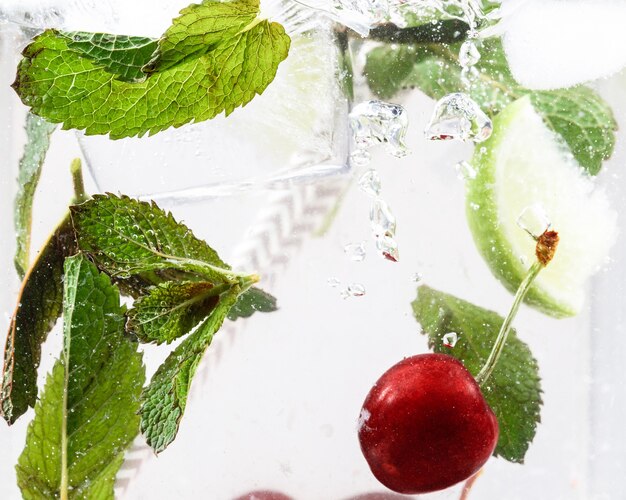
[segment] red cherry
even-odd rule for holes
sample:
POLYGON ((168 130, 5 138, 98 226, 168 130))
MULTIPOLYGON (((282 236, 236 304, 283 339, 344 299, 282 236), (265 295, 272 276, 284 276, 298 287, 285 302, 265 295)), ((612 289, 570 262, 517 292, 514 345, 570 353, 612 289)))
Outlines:
POLYGON ((266 490, 259 490, 257 491, 252 491, 238 497, 233 500, 293 500, 292 498, 282 493, 274 491, 266 490))
POLYGON ((407 358, 386 371, 369 392, 362 407, 358 435, 362 451, 375 477, 388 488, 399 493, 410 494, 425 493, 446 488, 466 479, 476 473, 490 457, 498 441, 498 422, 472 375, 456 358, 443 354, 424 354, 407 358))
POLYGON ((392 493, 384 492, 370 492, 351 497, 344 500, 405 500, 409 497, 392 493))

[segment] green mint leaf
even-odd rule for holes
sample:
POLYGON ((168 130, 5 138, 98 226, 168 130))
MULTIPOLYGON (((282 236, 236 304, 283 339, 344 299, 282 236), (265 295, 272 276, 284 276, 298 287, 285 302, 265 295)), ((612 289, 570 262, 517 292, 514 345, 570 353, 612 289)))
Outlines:
POLYGON ((224 285, 215 286, 209 282, 178 282, 173 281, 162 283, 147 290, 146 294, 141 296, 136 300, 128 314, 127 330, 137 336, 142 342, 169 343, 191 331, 194 327, 210 313, 219 300, 219 295, 224 289, 224 285))
MULTIPOLYGON (((475 66, 479 74, 469 92, 470 96, 492 117, 501 111, 505 106, 523 96, 529 95, 534 106, 548 127, 561 136, 578 162, 589 174, 594 175, 600 171, 603 161, 610 157, 614 148, 617 125, 610 108, 596 92, 585 86, 547 91, 533 91, 522 87, 512 78, 500 39, 489 39, 482 41, 481 58, 475 66)), ((388 99, 402 89, 417 88, 434 99, 439 99, 450 93, 459 91, 464 88, 461 79, 461 69, 458 59, 460 44, 447 45, 439 44, 387 45, 373 49, 368 55, 365 70, 370 88, 382 98, 388 99)))
POLYGON ((69 50, 75 52, 99 65, 106 71, 115 75, 116 79, 128 82, 138 81, 145 79, 146 75, 142 70, 143 66, 149 62, 158 45, 158 40, 150 38, 102 33, 76 32, 57 32, 57 36, 65 38, 69 50))
POLYGON ((41 356, 41 345, 61 314, 63 291, 63 265, 65 257, 74 253, 76 248, 73 232, 68 214, 45 244, 27 273, 21 287, 17 301, 18 305, 10 323, 5 346, 2 385, 0 393, 0 407, 2 415, 9 424, 13 423, 30 407, 34 407, 37 399, 37 371, 41 356))
POLYGON ((61 356, 48 377, 41 399, 35 409, 35 416, 28 428, 26 446, 18 461, 17 469, 18 483, 25 498, 112 499, 115 475, 123 460, 124 453, 139 431, 139 399, 145 376, 141 356, 137 351, 137 344, 130 341, 124 336, 124 311, 119 302, 119 294, 106 275, 100 273, 88 259, 80 255, 66 259, 65 267, 64 306, 64 346, 61 356))
POLYGON ((220 300, 206 320, 173 351, 159 368, 142 394, 141 417, 141 429, 149 445, 158 453, 162 451, 175 439, 185 408, 193 377, 198 365, 211 342, 215 333, 221 326, 229 311, 236 301, 241 289, 238 285, 234 285, 226 292, 220 296, 220 300))
POLYGON ((278 308, 276 298, 261 289, 254 287, 252 287, 242 294, 239 297, 237 301, 228 314, 228 319, 235 321, 238 318, 247 318, 256 312, 275 312, 278 308))
POLYGON ((144 68, 145 73, 152 73, 164 70, 179 64, 184 61, 202 56, 227 39, 235 37, 245 30, 257 17, 259 13, 259 0, 240 0, 224 2, 209 0, 199 4, 193 4, 183 9, 158 42, 158 49, 152 60, 144 68))
POLYGON ((14 222, 17 238, 17 244, 14 262, 19 276, 23 279, 29 266, 31 234, 33 199, 40 177, 43 164, 49 147, 50 137, 56 126, 47 122, 41 118, 29 113, 26 119, 26 127, 27 141, 23 155, 19 162, 18 189, 15 199, 15 218, 14 222))
MULTIPOLYGON (((537 425, 540 421, 541 391, 537 363, 526 344, 522 342, 512 329, 495 370, 482 388, 482 392, 498 419, 500 430, 499 440, 494 454, 512 462, 522 463, 527 450, 534 437, 537 425)), ((436 352, 449 354, 459 359, 473 375, 477 375, 487 359, 503 321, 502 317, 495 313, 426 286, 420 286, 416 300, 412 304, 414 314, 424 333, 428 335, 430 347, 436 352), (448 332, 457 332, 458 340, 453 349, 443 345, 442 337, 448 332)))
POLYGON ((92 200, 70 208, 72 220, 79 248, 93 258, 100 268, 115 278, 125 279, 137 275, 165 270, 178 270, 201 274, 213 283, 224 282, 229 276, 229 266, 222 261, 216 252, 203 241, 196 238, 186 226, 177 222, 170 213, 166 213, 154 203, 141 202, 124 196, 120 197, 113 195, 95 195, 92 200))
POLYGON ((609 158, 614 150, 617 125, 610 107, 597 93, 588 87, 580 86, 576 87, 554 91, 530 92, 530 97, 535 110, 540 114, 547 125, 561 136, 580 165, 584 167, 589 174, 596 175, 601 169, 603 161, 609 158))
MULTIPOLYGON (((279 64, 287 57, 291 40, 281 25, 258 19, 241 27, 247 16, 210 16, 210 12, 222 12, 226 8, 219 2, 208 2, 200 6, 190 6, 165 35, 146 70, 153 73, 142 81, 135 82, 121 81, 120 77, 137 76, 137 64, 145 61, 149 43, 119 53, 111 50, 94 49, 95 43, 74 40, 71 34, 48 30, 38 36, 24 49, 13 87, 23 101, 35 113, 54 123, 63 123, 63 127, 85 130, 87 134, 108 134, 112 139, 156 133, 167 128, 213 118, 223 112, 227 115, 263 92, 274 78, 279 64), (192 31, 188 42, 182 36, 188 26, 192 31), (204 36, 210 45, 201 45, 204 36), (124 73, 120 67, 129 69, 130 73, 124 73)), ((249 0, 233 0, 231 7, 246 10, 251 5, 249 0)))

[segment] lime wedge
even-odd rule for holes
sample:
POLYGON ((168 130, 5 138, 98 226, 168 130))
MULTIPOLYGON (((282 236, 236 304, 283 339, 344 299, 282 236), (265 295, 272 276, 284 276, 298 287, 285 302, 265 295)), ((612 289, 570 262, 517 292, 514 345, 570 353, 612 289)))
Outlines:
POLYGON ((467 182, 467 214, 469 225, 478 248, 494 275, 512 292, 516 289, 534 260, 535 240, 517 224, 518 217, 528 206, 541 206, 561 239, 554 259, 539 275, 526 299, 527 303, 548 314, 557 317, 573 316, 580 311, 584 301, 586 281, 606 260, 617 233, 617 215, 611 208, 606 195, 580 167, 560 137, 550 130, 535 111, 529 98, 524 97, 507 106, 494 120, 494 131, 490 139, 477 147, 472 163, 477 175, 467 182))

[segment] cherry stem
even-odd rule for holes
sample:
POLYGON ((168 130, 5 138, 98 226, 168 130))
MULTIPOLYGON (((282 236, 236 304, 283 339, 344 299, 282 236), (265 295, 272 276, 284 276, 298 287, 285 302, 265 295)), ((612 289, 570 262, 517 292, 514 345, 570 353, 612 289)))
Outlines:
POLYGON ((493 347, 485 364, 476 377, 476 381, 481 387, 485 383, 492 373, 503 351, 513 321, 517 313, 522 302, 530 289, 533 282, 541 270, 550 263, 554 256, 559 243, 559 233, 548 228, 536 240, 535 254, 537 259, 528 272, 518 288, 512 305, 507 316, 503 322, 493 347))
POLYGON ((480 469, 480 470, 468 479, 464 484, 459 500, 468 500, 470 492, 475 482, 482 473, 484 469, 480 469))
POLYGON ((509 333, 511 329, 511 325, 518 311, 521 304, 528 292, 534 280, 544 266, 538 259, 531 267, 516 292, 513 303, 501 327, 493 347, 485 364, 476 377, 476 382, 482 386, 487 380, 493 372, 503 350, 509 333))

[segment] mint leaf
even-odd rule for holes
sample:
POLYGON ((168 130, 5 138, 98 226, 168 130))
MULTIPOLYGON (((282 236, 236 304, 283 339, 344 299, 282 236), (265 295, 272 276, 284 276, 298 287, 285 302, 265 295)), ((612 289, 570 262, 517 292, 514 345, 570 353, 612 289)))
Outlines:
POLYGON ((15 199, 15 217, 14 221, 17 238, 17 247, 14 262, 19 276, 22 280, 29 266, 31 234, 33 199, 40 177, 43 164, 49 147, 50 137, 56 126, 48 123, 41 118, 29 113, 26 119, 26 127, 27 141, 23 155, 19 162, 18 187, 15 199))
POLYGON ((553 130, 560 134, 579 163, 592 175, 596 175, 601 170, 602 162, 610 157, 614 149, 617 126, 610 107, 596 92, 587 87, 581 86, 555 91, 530 92, 531 101, 535 109, 542 117, 545 123, 553 130))
POLYGON ((177 222, 170 213, 163 212, 155 203, 142 202, 123 196, 121 197, 110 195, 96 195, 90 200, 80 205, 72 206, 70 210, 79 248, 91 256, 101 269, 114 277, 123 279, 143 273, 164 270, 178 270, 200 274, 214 283, 225 282, 230 275, 229 266, 222 261, 216 252, 203 241, 196 238, 185 225, 177 222))
POLYGON ((203 56, 225 40, 237 36, 246 30, 257 17, 260 5, 258 0, 243 0, 223 2, 208 0, 200 4, 193 4, 181 10, 180 15, 167 30, 159 40, 158 49, 152 61, 148 63, 144 69, 147 74, 167 69, 186 60, 203 56))
POLYGON ((149 62, 158 45, 158 40, 142 37, 83 32, 56 32, 57 36, 65 38, 69 50, 75 52, 99 65, 106 71, 114 75, 116 79, 124 81, 131 82, 145 79, 146 75, 142 70, 143 66, 149 62))
POLYGON ((270 294, 256 287, 252 287, 242 294, 239 297, 237 301, 228 314, 228 319, 235 320, 238 318, 247 318, 256 312, 275 312, 278 308, 276 298, 270 294))
POLYGON ((210 313, 219 300, 219 294, 224 290, 224 286, 215 286, 209 282, 165 282, 149 289, 146 294, 136 300, 128 314, 127 330, 136 335, 142 342, 169 343, 186 334, 210 313))
MULTIPOLYGON (((547 126, 561 136, 578 162, 589 174, 594 175, 600 171, 603 161, 610 157, 614 148, 617 125, 610 108, 596 92, 584 86, 548 91, 533 91, 522 87, 512 78, 500 39, 487 39, 482 42, 480 59, 476 66, 479 73, 469 92, 470 96, 492 117, 501 111, 505 106, 523 96, 529 95, 535 109, 543 119, 547 126)), ((432 98, 437 99, 463 88, 458 55, 460 44, 448 45, 441 44, 387 45, 376 48, 368 53, 365 71, 370 89, 384 99, 389 99, 401 89, 417 88, 432 98)))
POLYGON ((50 237, 41 250, 26 275, 19 293, 16 309, 10 323, 5 345, 2 384, 0 395, 0 407, 2 415, 10 425, 30 407, 34 407, 37 399, 37 371, 41 356, 41 345, 61 314, 63 290, 63 264, 65 257, 75 252, 76 246, 73 232, 68 215, 50 237))
MULTIPOLYGON (((534 437, 537 425, 540 421, 541 389, 537 363, 526 344, 518 339, 516 333, 512 330, 494 371, 482 388, 482 392, 498 419, 500 430, 499 440, 494 454, 512 462, 522 463, 527 450, 534 437)), ((412 304, 415 317, 429 338, 429 345, 435 352, 449 354, 459 359, 475 377, 487 359, 503 321, 502 316, 426 286, 420 286, 416 300, 412 304), (453 349, 443 346, 442 337, 448 332, 457 332, 458 340, 453 349)))
POLYGON ((94 35, 92 40, 84 33, 75 40, 75 35, 48 30, 38 36, 24 49, 13 87, 23 101, 35 113, 54 123, 62 122, 64 127, 85 130, 87 134, 109 134, 112 139, 156 133, 170 127, 211 119, 223 112, 227 115, 263 92, 274 78, 279 64, 287 57, 291 40, 281 25, 264 20, 249 21, 252 12, 258 10, 258 2, 235 0, 226 6, 219 1, 189 6, 165 34, 151 60, 144 69, 150 75, 142 81, 132 82, 120 80, 138 76, 138 65, 144 62, 152 45, 146 39, 130 42, 130 36, 123 39, 122 51, 113 51, 110 45, 119 39, 110 35, 94 35), (191 34, 188 41, 185 34, 188 28, 191 34), (223 14, 230 9, 233 15, 223 14))
POLYGON ((141 429, 149 445, 158 453, 162 451, 175 439, 185 408, 192 380, 198 365, 211 342, 216 331, 220 328, 230 309, 234 305, 241 290, 239 286, 235 285, 221 296, 218 303, 213 309, 209 317, 188 337, 173 351, 159 368, 142 394, 141 417, 141 429))
POLYGON ((137 414, 141 389, 145 377, 141 357, 134 344, 123 335, 124 317, 117 290, 84 256, 67 258, 65 265, 64 310, 64 349, 47 380, 40 402, 36 406, 34 419, 28 427, 26 446, 18 461, 17 469, 18 483, 25 498, 87 498, 112 499, 115 475, 123 460, 124 453, 138 432, 139 420, 137 414))

